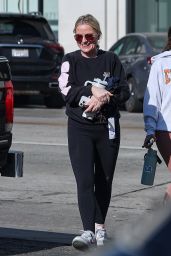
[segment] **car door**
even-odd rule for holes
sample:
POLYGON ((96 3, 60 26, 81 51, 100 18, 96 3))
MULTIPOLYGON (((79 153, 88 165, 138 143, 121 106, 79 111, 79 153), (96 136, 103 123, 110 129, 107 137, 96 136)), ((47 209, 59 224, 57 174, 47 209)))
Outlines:
POLYGON ((119 57, 126 71, 130 69, 131 66, 136 60, 139 56, 137 53, 137 50, 139 46, 140 48, 140 43, 139 39, 135 36, 129 36, 131 37, 127 37, 123 48, 121 53, 119 57))

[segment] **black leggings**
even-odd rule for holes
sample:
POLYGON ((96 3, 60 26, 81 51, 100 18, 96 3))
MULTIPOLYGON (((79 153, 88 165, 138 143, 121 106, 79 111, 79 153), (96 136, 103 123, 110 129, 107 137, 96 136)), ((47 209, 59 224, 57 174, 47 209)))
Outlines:
POLYGON ((95 227, 95 223, 104 224, 106 216, 110 202, 111 196, 112 182, 117 158, 119 149, 120 139, 120 131, 119 120, 115 120, 116 132, 116 138, 113 140, 109 140, 108 129, 107 125, 93 125, 81 124, 69 118, 68 123, 68 138, 69 152, 71 163, 74 173, 76 180, 77 185, 78 201, 79 209, 83 225, 84 230, 90 230, 94 232, 95 227))

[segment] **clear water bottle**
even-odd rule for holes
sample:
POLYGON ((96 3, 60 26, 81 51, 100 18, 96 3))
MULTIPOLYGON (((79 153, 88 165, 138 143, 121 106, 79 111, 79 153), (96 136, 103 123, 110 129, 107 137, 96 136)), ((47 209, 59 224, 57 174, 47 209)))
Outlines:
POLYGON ((161 161, 157 154, 157 151, 151 148, 149 148, 147 153, 145 154, 144 159, 144 163, 142 175, 141 180, 141 184, 146 185, 153 185, 155 176, 156 169, 157 163, 161 163, 161 161))

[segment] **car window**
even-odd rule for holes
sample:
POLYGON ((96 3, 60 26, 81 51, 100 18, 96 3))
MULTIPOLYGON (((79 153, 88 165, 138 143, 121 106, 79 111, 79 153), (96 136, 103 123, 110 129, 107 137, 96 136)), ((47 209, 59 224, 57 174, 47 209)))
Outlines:
POLYGON ((150 43, 150 45, 151 45, 153 49, 163 49, 166 44, 167 39, 166 35, 159 35, 161 36, 157 35, 159 36, 155 35, 157 36, 149 36, 148 39, 150 43))
POLYGON ((138 47, 137 45, 136 53, 138 54, 142 54, 146 53, 146 49, 145 45, 144 45, 141 43, 139 43, 138 47))
POLYGON ((40 37, 40 33, 39 32, 36 28, 29 24, 24 22, 1 22, 0 25, 0 34, 3 35, 7 34, 10 35, 16 35, 29 36, 40 37))
POLYGON ((135 38, 135 37, 132 37, 128 38, 124 47, 122 54, 127 55, 135 54, 138 46, 138 39, 135 38))
POLYGON ((117 41, 119 42, 113 45, 115 46, 111 47, 110 51, 114 52, 116 55, 120 55, 124 46, 125 40, 126 39, 121 39, 123 40, 117 41))
POLYGON ((47 40, 54 40, 54 35, 50 27, 47 22, 46 23, 44 19, 37 20, 25 19, 13 19, 8 18, 4 19, 0 19, 0 36, 2 37, 6 35, 10 36, 14 36, 18 35, 26 37, 36 37, 41 38, 47 40))
POLYGON ((31 36, 36 37, 40 37, 40 33, 31 25, 27 23, 21 22, 13 24, 14 25, 13 28, 13 35, 31 36))
POLYGON ((120 55, 121 52, 123 48, 124 44, 123 42, 117 46, 114 50, 114 53, 118 55, 120 55))
POLYGON ((3 22, 1 23, 0 24, 0 34, 12 34, 13 30, 13 26, 14 28, 13 24, 9 23, 3 22))

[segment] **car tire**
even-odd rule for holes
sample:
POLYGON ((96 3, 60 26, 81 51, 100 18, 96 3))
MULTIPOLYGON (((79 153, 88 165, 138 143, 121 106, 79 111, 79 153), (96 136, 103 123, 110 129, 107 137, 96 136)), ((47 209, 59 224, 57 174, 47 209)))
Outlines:
POLYGON ((62 108, 65 104, 61 94, 52 94, 54 95, 49 95, 44 97, 44 103, 46 107, 51 108, 62 108))
POLYGON ((135 79, 132 77, 128 79, 128 83, 130 91, 130 95, 131 94, 128 100, 126 101, 125 106, 126 110, 129 112, 142 112, 143 105, 142 103, 137 97, 135 93, 136 83, 135 79))

